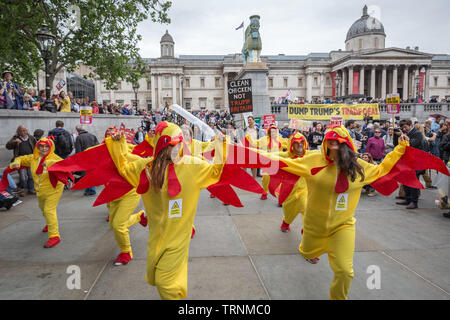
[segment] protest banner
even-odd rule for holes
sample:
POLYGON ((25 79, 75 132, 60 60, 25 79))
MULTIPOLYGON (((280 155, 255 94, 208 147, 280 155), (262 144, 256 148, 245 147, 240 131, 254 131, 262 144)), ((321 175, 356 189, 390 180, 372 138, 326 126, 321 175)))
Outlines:
POLYGON ((269 114, 271 115, 264 115, 264 129, 270 128, 269 127, 270 125, 275 124, 275 115, 273 114, 269 114))
POLYGON ((252 86, 251 79, 243 79, 239 80, 231 80, 227 82, 227 87, 229 103, 230 114, 236 114, 249 112, 253 112, 252 97, 252 86))
POLYGON ((290 129, 302 131, 309 131, 309 130, 312 126, 312 122, 310 121, 306 121, 292 118, 291 120, 290 118, 289 129, 290 129))
POLYGON ((355 120, 363 120, 367 115, 375 119, 380 119, 379 104, 359 104, 355 105, 337 104, 306 105, 306 104, 301 105, 291 104, 288 107, 288 118, 291 119, 293 118, 307 120, 331 120, 331 117, 335 116, 339 116, 346 120, 352 119, 355 120))
POLYGON ((81 106, 80 109, 80 124, 91 124, 92 122, 93 117, 92 114, 92 107, 86 106, 81 106))

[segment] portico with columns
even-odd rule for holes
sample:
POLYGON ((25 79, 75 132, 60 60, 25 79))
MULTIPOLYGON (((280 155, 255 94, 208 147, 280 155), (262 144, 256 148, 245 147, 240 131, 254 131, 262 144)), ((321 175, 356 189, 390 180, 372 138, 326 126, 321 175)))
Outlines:
POLYGON ((337 97, 341 97, 360 94, 378 99, 386 99, 387 95, 393 93, 399 93, 401 99, 406 100, 410 98, 416 98, 417 95, 423 98, 428 96, 430 84, 429 77, 432 56, 426 54, 415 52, 413 58, 410 52, 404 52, 402 54, 403 49, 391 48, 378 53, 370 53, 358 56, 350 55, 334 64, 332 71, 338 75, 341 80, 340 91, 335 93, 337 97), (414 79, 419 76, 419 83, 414 79), (384 53, 382 59, 379 53, 384 53))

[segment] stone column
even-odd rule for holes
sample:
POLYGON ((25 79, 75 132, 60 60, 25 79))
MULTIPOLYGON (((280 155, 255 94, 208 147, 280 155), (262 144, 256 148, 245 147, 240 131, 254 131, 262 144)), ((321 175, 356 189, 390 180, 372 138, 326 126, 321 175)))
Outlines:
POLYGON ((408 81, 409 77, 408 76, 409 67, 410 66, 406 65, 404 67, 403 85, 403 100, 407 100, 408 98, 408 81))
POLYGON ((381 87, 382 85, 381 92, 381 97, 382 99, 386 99, 386 68, 385 64, 382 69, 382 82, 381 87))
POLYGON ((392 78, 392 93, 397 93, 397 89, 398 73, 397 65, 394 65, 393 73, 392 78))
POLYGON ((151 92, 152 108, 153 110, 157 107, 156 102, 156 80, 154 75, 151 75, 151 92))
POLYGON ((371 75, 371 86, 370 95, 372 98, 376 98, 375 96, 376 92, 375 89, 376 89, 375 85, 376 79, 376 66, 374 65, 372 66, 371 75))
POLYGON ((348 94, 350 95, 354 94, 353 89, 353 66, 351 66, 349 67, 348 84, 348 94))
POLYGON ((365 70, 364 66, 361 66, 360 69, 360 77, 359 90, 359 94, 364 94, 365 77, 365 70))
POLYGON ((345 69, 346 68, 342 69, 342 89, 341 94, 342 92, 341 96, 345 96, 346 94, 346 89, 347 77, 345 69))
POLYGON ((323 100, 324 100, 325 81, 324 73, 322 70, 320 73, 320 99, 323 100))
POLYGON ((429 66, 425 66, 426 70, 425 80, 424 87, 424 100, 427 101, 430 99, 430 93, 429 89, 430 85, 430 68, 429 66))
POLYGON ((172 75, 172 104, 176 104, 177 102, 177 96, 176 91, 177 83, 177 79, 176 75, 172 75))
POLYGON ((229 105, 228 94, 227 87, 228 77, 228 73, 224 73, 224 100, 223 98, 225 110, 229 110, 229 105))
POLYGON ((418 88, 419 83, 416 83, 416 77, 420 76, 419 75, 420 66, 418 65, 414 67, 416 68, 415 69, 413 77, 413 86, 414 90, 413 97, 416 98, 417 98, 418 88))
POLYGON ((162 75, 160 74, 157 75, 158 87, 158 99, 157 103, 158 103, 156 107, 157 108, 159 109, 160 107, 162 108, 164 107, 163 103, 162 88, 162 75))
POLYGON ((311 103, 312 99, 312 73, 311 71, 307 71, 306 74, 306 83, 307 87, 306 94, 306 100, 309 102, 307 103, 311 103))

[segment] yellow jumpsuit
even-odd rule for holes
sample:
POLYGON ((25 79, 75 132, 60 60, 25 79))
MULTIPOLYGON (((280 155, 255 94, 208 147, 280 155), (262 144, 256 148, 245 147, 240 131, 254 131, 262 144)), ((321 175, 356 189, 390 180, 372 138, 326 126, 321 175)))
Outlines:
MULTIPOLYGON (((409 142, 401 141, 392 152, 388 154, 380 165, 372 165, 360 159, 356 160, 363 167, 365 178, 361 183, 359 175, 353 183, 348 177, 349 188, 343 193, 337 194, 334 189, 339 173, 338 167, 332 162, 329 166, 325 157, 327 142, 325 138, 320 152, 312 152, 302 158, 293 160, 285 159, 279 159, 289 165, 281 169, 303 177, 307 183, 308 194, 304 220, 304 232, 299 250, 305 259, 313 259, 327 253, 331 269, 334 273, 334 278, 330 287, 330 299, 346 299, 354 276, 353 267, 353 258, 355 243, 355 222, 354 213, 360 197, 362 187, 373 182, 388 173, 404 153, 409 142), (313 176, 311 168, 325 167, 313 176)), ((347 137, 353 143, 344 126, 332 129, 342 137, 347 137)))
MULTIPOLYGON (((133 214, 140 201, 141 197, 136 191, 136 187, 120 198, 106 204, 109 212, 109 225, 113 230, 116 241, 122 253, 129 253, 132 259, 133 256, 129 235, 129 228, 140 221, 141 211, 137 213, 133 214)), ((130 154, 135 146, 131 144, 127 144, 128 150, 130 153, 126 154, 130 161, 140 159, 140 157, 135 155, 130 154)))
MULTIPOLYGON (((187 267, 189 246, 194 218, 201 189, 216 183, 220 180, 223 164, 210 164, 196 157, 184 156, 180 161, 174 164, 175 173, 181 186, 181 192, 173 198, 168 195, 168 168, 166 168, 164 183, 161 191, 154 190, 150 187, 142 197, 149 222, 149 237, 148 242, 146 280, 150 285, 156 286, 162 299, 184 299, 187 294, 187 267)), ((106 139, 108 149, 121 175, 134 186, 138 186, 141 172, 145 169, 148 179, 154 157, 128 162, 125 138, 123 136, 120 141, 114 141, 110 138, 106 139)), ((216 152, 216 156, 223 160, 221 152, 216 152)), ((163 131, 171 130, 174 125, 169 124, 169 128, 163 131)))
MULTIPOLYGON (((33 154, 17 157, 14 160, 10 165, 11 169, 15 163, 21 166, 30 167, 34 182, 39 207, 43 213, 45 219, 48 227, 48 238, 60 237, 58 225, 57 212, 57 206, 64 189, 64 184, 58 181, 56 188, 53 187, 50 181, 47 169, 55 163, 62 160, 61 158, 54 153, 55 147, 52 141, 49 153, 44 162, 44 169, 41 175, 35 174, 40 162, 40 154, 36 143, 33 154)), ((40 140, 49 140, 51 139, 44 138, 40 140)))
MULTIPOLYGON (((277 132, 277 136, 272 141, 272 145, 270 142, 271 137, 268 135, 255 140, 253 138, 250 134, 245 137, 248 139, 250 146, 259 149, 269 152, 277 152, 288 149, 288 139, 280 137, 277 132), (281 148, 280 146, 281 143, 281 148)), ((264 173, 262 175, 262 186, 267 195, 269 187, 270 180, 270 176, 264 173)), ((269 127, 267 131, 269 132, 272 127, 269 127)))
MULTIPOLYGON (((307 188, 305 180, 301 176, 294 186, 291 192, 282 205, 283 213, 283 220, 288 224, 292 224, 292 223, 300 212, 302 215, 302 220, 306 209, 307 192, 307 188)), ((298 157, 292 152, 293 147, 293 143, 295 142, 294 138, 303 138, 304 144, 304 156, 308 155, 312 151, 307 150, 307 142, 305 137, 300 133, 296 133, 290 136, 288 140, 288 147, 287 151, 277 153, 282 158, 290 159, 294 159, 298 157)))

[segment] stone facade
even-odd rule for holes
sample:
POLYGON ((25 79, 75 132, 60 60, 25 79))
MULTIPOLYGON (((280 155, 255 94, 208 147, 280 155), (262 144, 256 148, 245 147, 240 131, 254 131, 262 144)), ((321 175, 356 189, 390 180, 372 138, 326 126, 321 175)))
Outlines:
MULTIPOLYGON (((332 51, 328 53, 312 53, 306 56, 286 55, 262 55, 261 60, 268 66, 267 83, 270 101, 276 101, 278 97, 284 97, 290 88, 292 98, 309 102, 358 94, 384 99, 391 93, 399 93, 402 99, 414 98, 418 95, 427 100, 432 96, 439 99, 450 98, 450 55, 423 53, 418 49, 385 48, 385 32, 381 22, 369 16, 365 6, 362 16, 350 28, 345 42, 346 50, 332 51)), ((145 77, 139 81, 140 88, 137 95, 139 108, 160 108, 167 104, 176 103, 188 109, 228 109, 226 84, 228 80, 234 79, 241 70, 243 65, 241 54, 215 55, 185 55, 175 56, 175 43, 167 30, 161 39, 161 58, 148 59, 148 71, 145 77)), ((96 79, 97 100, 107 103, 133 104, 135 97, 131 84, 122 82, 119 90, 114 91, 106 90, 101 80, 96 79)))

